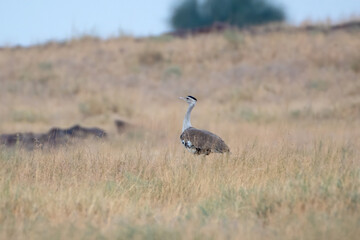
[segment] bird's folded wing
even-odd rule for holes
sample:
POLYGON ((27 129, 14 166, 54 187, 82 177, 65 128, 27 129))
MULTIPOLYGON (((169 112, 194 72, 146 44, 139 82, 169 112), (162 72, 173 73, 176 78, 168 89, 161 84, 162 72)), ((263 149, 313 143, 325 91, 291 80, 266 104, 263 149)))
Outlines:
POLYGON ((204 149, 202 150, 208 149, 217 152, 228 152, 229 150, 228 146, 225 143, 221 138, 214 134, 208 131, 194 128, 193 129, 192 127, 187 129, 181 134, 180 138, 181 140, 186 142, 190 141, 190 142, 195 148, 204 149))

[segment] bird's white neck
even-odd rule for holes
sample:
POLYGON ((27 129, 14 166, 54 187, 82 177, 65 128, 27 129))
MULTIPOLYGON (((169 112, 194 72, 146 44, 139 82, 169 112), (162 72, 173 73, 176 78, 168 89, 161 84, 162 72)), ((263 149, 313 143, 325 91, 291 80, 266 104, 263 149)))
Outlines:
POLYGON ((195 105, 196 104, 189 104, 189 106, 184 119, 183 123, 182 132, 183 132, 187 129, 191 127, 192 127, 190 120, 190 118, 191 112, 195 105))

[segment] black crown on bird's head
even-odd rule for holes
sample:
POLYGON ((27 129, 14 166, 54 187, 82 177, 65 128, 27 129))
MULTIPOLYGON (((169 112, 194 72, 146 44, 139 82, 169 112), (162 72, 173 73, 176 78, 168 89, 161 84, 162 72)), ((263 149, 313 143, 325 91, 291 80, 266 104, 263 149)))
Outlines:
POLYGON ((194 97, 189 95, 188 98, 190 98, 196 101, 198 100, 194 97))

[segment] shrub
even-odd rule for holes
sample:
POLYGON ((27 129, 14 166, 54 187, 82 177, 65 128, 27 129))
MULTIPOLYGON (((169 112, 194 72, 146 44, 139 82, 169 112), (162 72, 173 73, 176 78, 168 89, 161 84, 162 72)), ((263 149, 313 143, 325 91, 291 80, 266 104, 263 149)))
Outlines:
POLYGON ((269 3, 267 0, 224 0, 220 1, 216 0, 206 0, 201 3, 196 0, 185 0, 175 7, 173 14, 170 20, 172 26, 176 29, 190 29, 200 27, 210 26, 216 22, 225 23, 242 28, 246 26, 263 24, 268 22, 281 21, 285 20, 285 14, 282 8, 269 3))

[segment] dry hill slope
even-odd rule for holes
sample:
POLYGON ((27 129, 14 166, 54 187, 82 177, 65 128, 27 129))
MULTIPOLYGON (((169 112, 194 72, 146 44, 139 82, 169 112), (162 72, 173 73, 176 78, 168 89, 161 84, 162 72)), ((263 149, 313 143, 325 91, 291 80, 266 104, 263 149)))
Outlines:
POLYGON ((87 142, 58 149, 27 151, 23 149, 0 149, 0 239, 115 239, 210 239, 303 239, 357 239, 360 233, 360 153, 360 31, 337 30, 333 32, 311 31, 270 32, 265 34, 228 31, 179 39, 167 36, 145 39, 125 37, 101 41, 91 38, 75 39, 69 42, 53 43, 26 48, 0 48, 0 133, 17 132, 44 132, 53 126, 65 128, 78 123, 85 126, 97 126, 107 130, 109 137, 105 142, 87 142), (191 156, 180 144, 179 137, 186 106, 177 96, 195 95, 199 100, 192 117, 193 125, 216 133, 222 137, 233 151, 230 157, 214 155, 204 158, 191 156), (117 135, 113 120, 117 116, 137 126, 121 135, 117 135))

